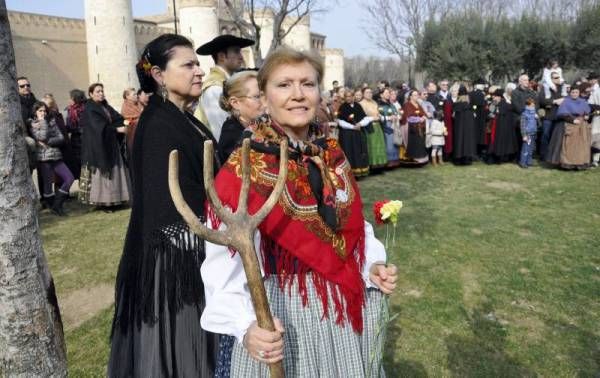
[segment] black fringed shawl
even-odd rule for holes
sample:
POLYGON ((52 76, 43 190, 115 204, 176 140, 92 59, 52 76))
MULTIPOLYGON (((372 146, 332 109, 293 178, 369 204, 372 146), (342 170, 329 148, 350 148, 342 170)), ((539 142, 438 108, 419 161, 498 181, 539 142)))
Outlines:
MULTIPOLYGON (((203 181, 203 143, 209 139, 216 143, 210 131, 190 114, 184 114, 170 101, 165 102, 158 96, 152 96, 149 104, 140 117, 133 145, 131 170, 133 189, 133 205, 123 253, 117 277, 115 315, 111 334, 112 342, 111 361, 109 365, 109 375, 115 370, 140 373, 138 367, 119 366, 130 363, 129 359, 147 361, 158 357, 164 375, 181 374, 187 371, 173 354, 180 353, 174 351, 195 338, 190 349, 201 348, 216 348, 216 343, 209 334, 200 329, 200 315, 205 305, 203 284, 200 272, 200 268, 205 256, 204 241, 188 232, 188 228, 174 206, 168 188, 168 154, 174 149, 179 150, 179 181, 183 196, 198 217, 204 217, 206 196, 203 181), (128 349, 140 348, 139 343, 154 343, 161 356, 140 356, 128 349), (192 306, 192 317, 183 322, 178 314, 184 307, 188 310, 192 306), (138 336, 146 332, 159 332, 159 340, 138 336), (182 337, 183 342, 179 342, 175 337, 182 337), (154 331, 139 331, 150 328, 154 331)), ((197 351, 189 350, 194 368, 207 358, 210 364, 210 358, 197 351)), ((204 375, 191 370, 196 375, 204 375)), ((137 360, 133 365, 140 364, 137 360)))
POLYGON ((94 173, 97 168, 102 174, 109 175, 118 160, 117 156, 120 152, 119 147, 119 137, 117 134, 116 128, 123 125, 124 119, 118 112, 107 103, 98 103, 90 99, 86 103, 84 108, 82 120, 83 124, 82 145, 82 164, 88 166, 94 173))

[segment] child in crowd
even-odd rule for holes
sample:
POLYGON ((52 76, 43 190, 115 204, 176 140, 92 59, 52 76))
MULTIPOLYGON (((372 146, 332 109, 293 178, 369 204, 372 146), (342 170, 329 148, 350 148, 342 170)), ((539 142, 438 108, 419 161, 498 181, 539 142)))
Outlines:
POLYGON ((520 125, 521 133, 523 142, 521 152, 519 164, 521 168, 527 168, 532 166, 532 157, 535 149, 536 137, 539 122, 539 117, 536 112, 535 105, 535 101, 532 97, 526 100, 526 106, 521 116, 520 125))
POLYGON ((444 115, 443 111, 436 111, 434 114, 434 118, 431 122, 429 128, 431 144, 432 149, 431 152, 431 161, 433 166, 436 166, 438 164, 443 164, 443 148, 445 144, 445 137, 447 134, 447 130, 444 123, 444 115))
POLYGON ((45 103, 41 102, 36 102, 33 107, 33 113, 35 118, 31 121, 31 132, 37 144, 37 150, 38 172, 42 178, 42 201, 56 214, 61 216, 65 215, 63 204, 69 195, 69 190, 74 180, 73 175, 64 162, 60 147, 64 144, 65 139, 53 118, 48 118, 48 109, 45 103), (62 184, 55 194, 53 190, 54 174, 61 178, 62 184))
MULTIPOLYGON (((550 91, 556 91, 557 89, 556 84, 553 82, 552 77, 553 74, 558 75, 559 79, 559 84, 563 85, 564 79, 562 73, 562 69, 556 59, 551 59, 548 63, 546 67, 544 67, 542 77, 542 84, 544 91, 546 99, 551 97, 550 91)), ((564 85, 562 88, 562 93, 563 97, 567 95, 564 85)))

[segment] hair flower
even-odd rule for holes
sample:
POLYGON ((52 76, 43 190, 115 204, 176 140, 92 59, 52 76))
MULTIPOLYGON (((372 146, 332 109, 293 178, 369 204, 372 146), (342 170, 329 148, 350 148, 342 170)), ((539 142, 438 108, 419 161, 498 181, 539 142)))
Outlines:
POLYGON ((151 71, 152 65, 149 61, 147 57, 144 55, 143 55, 138 63, 138 67, 147 75, 149 76, 151 71))

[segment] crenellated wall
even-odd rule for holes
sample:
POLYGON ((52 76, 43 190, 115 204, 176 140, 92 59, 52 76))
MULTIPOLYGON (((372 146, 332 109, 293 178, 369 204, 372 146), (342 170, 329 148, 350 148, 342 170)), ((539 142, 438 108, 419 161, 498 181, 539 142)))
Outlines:
POLYGON ((48 16, 16 12, 8 12, 13 40, 17 71, 17 75, 28 77, 32 85, 32 90, 39 99, 46 93, 54 93, 60 107, 67 106, 68 92, 74 88, 87 88, 88 83, 88 72, 85 27, 83 20, 48 16))
MULTIPOLYGON (((91 73, 88 53, 96 54, 95 46, 111 40, 113 44, 118 35, 124 31, 110 30, 90 39, 86 35, 85 20, 10 11, 8 15, 11 26, 18 75, 27 76, 31 82, 33 92, 40 98, 47 92, 53 93, 61 109, 67 105, 69 91, 74 88, 86 90, 90 83, 97 80, 98 69, 91 73)), ((121 92, 129 85, 137 86, 133 68, 143 47, 149 42, 161 34, 175 31, 171 8, 166 14, 146 17, 134 20, 132 25, 134 40, 126 43, 129 57, 120 57, 124 51, 124 47, 110 55, 109 62, 114 59, 115 65, 102 74, 100 80, 105 82, 107 92, 111 92, 110 104, 119 110, 121 106, 121 92)), ((224 13, 222 0, 178 0, 177 4, 180 12, 178 28, 180 33, 193 39, 196 47, 220 34, 226 33, 239 34, 228 15, 224 13)), ((325 48, 325 36, 310 32, 310 18, 305 17, 293 28, 291 33, 284 39, 284 43, 300 50, 315 50, 323 56, 325 67, 324 85, 328 89, 334 79, 343 83, 343 50, 325 48)), ((273 14, 269 11, 260 11, 255 14, 263 27, 260 41, 263 57, 268 51, 272 37, 273 14)), ((248 66, 254 66, 251 48, 242 50, 248 66)), ((209 56, 201 63, 206 72, 213 64, 209 56)), ((86 0, 95 7, 109 0, 86 0)), ((121 9, 131 3, 126 0, 116 0, 121 9)), ((284 28, 295 20, 291 18, 284 23, 284 28)), ((98 23, 98 17, 103 16, 101 12, 96 14, 98 23)), ((169 0, 168 7, 173 3, 169 0)))
MULTIPOLYGON (((71 89, 78 88, 86 91, 90 83, 88 67, 88 59, 85 24, 84 20, 10 11, 8 13, 16 59, 17 75, 27 76, 31 81, 32 89, 36 96, 40 98, 46 93, 53 93, 60 108, 64 108, 68 102, 68 93, 71 89)), ((157 27, 156 24, 143 21, 134 21, 136 59, 141 50, 146 44, 159 35, 170 31, 168 29, 157 27)), ((122 101, 118 100, 113 107, 120 109, 122 101)), ((117 91, 122 92, 126 85, 118 85, 117 91)))

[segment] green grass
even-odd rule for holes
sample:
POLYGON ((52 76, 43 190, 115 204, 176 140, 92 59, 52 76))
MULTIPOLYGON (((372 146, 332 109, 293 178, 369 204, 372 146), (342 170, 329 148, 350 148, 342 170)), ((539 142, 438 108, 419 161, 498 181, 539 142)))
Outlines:
MULTIPOLYGON (((600 375, 600 256, 600 171, 568 172, 536 168, 524 171, 513 165, 491 166, 477 164, 470 167, 445 166, 440 168, 400 169, 360 181, 366 217, 372 221, 372 202, 385 198, 405 201, 398 224, 396 246, 389 249, 389 257, 400 269, 399 286, 391 301, 391 311, 399 315, 388 328, 385 364, 389 377, 464 376, 468 377, 515 376, 571 376, 592 377, 600 375)), ((60 222, 45 214, 41 221, 46 251, 60 297, 82 288, 102 284, 113 284, 127 224, 128 210, 110 214, 84 211, 70 203, 76 214, 60 222)), ((112 310, 108 308, 66 334, 71 376, 104 376, 112 310)), ((381 239, 385 234, 385 227, 375 229, 381 239)))

